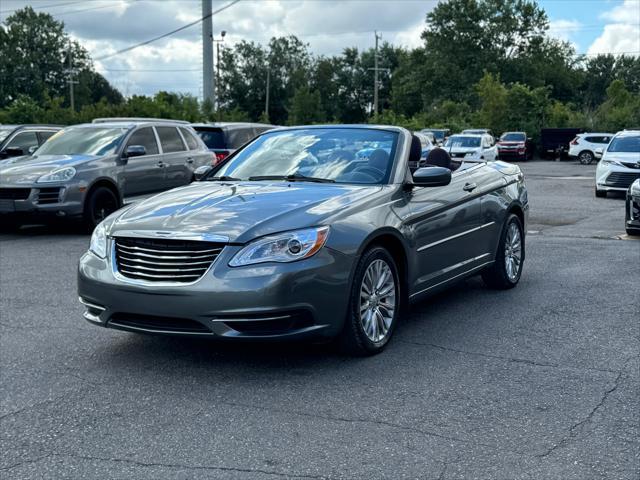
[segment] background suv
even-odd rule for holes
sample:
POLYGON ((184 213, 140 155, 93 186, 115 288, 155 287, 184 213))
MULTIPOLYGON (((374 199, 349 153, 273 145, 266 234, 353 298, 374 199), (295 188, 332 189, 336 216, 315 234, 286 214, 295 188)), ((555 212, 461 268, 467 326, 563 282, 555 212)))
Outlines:
POLYGON ((591 164, 596 157, 596 150, 605 148, 614 136, 612 133, 585 133, 583 134, 579 134, 569 143, 569 156, 573 158, 577 158, 581 164, 591 164))
POLYGON ((209 149, 215 156, 213 164, 215 166, 236 150, 246 143, 250 141, 263 132, 275 128, 275 126, 266 124, 254 123, 222 122, 215 123, 192 124, 193 127, 209 149))
POLYGON ((27 155, 31 153, 46 141, 50 137, 63 128, 59 126, 49 125, 0 125, 0 161, 15 156, 27 155))
POLYGON ((81 218, 91 228, 123 205, 125 197, 153 193, 188 184, 194 179, 194 169, 211 164, 212 155, 189 124, 171 121, 119 119, 115 122, 102 119, 95 123, 78 125, 65 128, 54 135, 32 155, 9 160, 0 167, 0 214, 4 223, 24 223, 29 216, 37 215, 81 218))
POLYGON ((595 193, 596 197, 606 197, 608 191, 616 191, 625 192, 636 179, 640 178, 640 130, 630 130, 619 132, 615 135, 603 153, 601 149, 598 153, 602 153, 602 158, 597 165, 595 193))

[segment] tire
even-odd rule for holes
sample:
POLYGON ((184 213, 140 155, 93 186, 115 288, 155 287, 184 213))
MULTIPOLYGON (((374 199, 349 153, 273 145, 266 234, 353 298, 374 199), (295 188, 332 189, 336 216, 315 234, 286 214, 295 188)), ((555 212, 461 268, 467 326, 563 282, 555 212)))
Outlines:
POLYGON ((627 235, 632 236, 640 236, 640 229, 632 228, 625 228, 627 235))
POLYGON ((85 202, 85 206, 83 216, 84 223, 88 231, 92 232, 95 227, 103 220, 111 214, 120 208, 120 202, 118 196, 110 188, 104 187, 98 187, 90 191, 90 192, 85 202))
POLYGON ((596 186, 595 191, 595 197, 600 198, 606 198, 607 196, 607 191, 605 190, 598 190, 596 186))
POLYGON ((377 354, 383 350, 392 336, 398 321, 401 309, 401 300, 400 281, 397 267, 394 260, 385 248, 374 247, 364 253, 358 262, 351 287, 349 304, 349 308, 343 329, 338 339, 341 348, 344 352, 354 356, 365 356, 377 354), (368 295, 366 290, 374 290, 369 287, 373 281, 379 275, 387 279, 379 289, 388 296, 368 295))
POLYGON ((578 158, 579 162, 584 165, 588 165, 592 163, 595 157, 593 153, 585 150, 579 153, 578 158))
POLYGON ((496 257, 494 264, 489 267, 482 272, 482 276, 483 280, 487 286, 497 289, 509 289, 515 287, 520 280, 525 258, 525 247, 523 226, 518 216, 510 213, 503 227, 500 237, 496 257))

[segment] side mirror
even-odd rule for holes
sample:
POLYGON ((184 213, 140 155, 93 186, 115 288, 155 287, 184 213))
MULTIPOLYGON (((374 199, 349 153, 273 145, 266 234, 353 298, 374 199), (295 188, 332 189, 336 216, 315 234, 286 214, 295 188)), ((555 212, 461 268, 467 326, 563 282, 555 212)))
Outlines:
POLYGON ((126 148, 126 149, 123 155, 123 158, 130 158, 135 157, 142 156, 146 155, 146 150, 144 146, 140 145, 131 145, 126 148))
POLYGON ((32 155, 38 148, 39 147, 35 145, 30 147, 29 146, 28 153, 30 155, 32 155))
POLYGON ((209 165, 205 165, 197 168, 194 172, 194 177, 195 181, 201 181, 213 168, 213 167, 209 165))
POLYGON ((7 157, 11 157, 20 156, 24 155, 24 152, 22 148, 16 147, 7 147, 3 152, 7 157))
POLYGON ((595 149, 595 154, 597 157, 601 157, 603 155, 604 149, 601 147, 595 149))
POLYGON ((434 166, 432 167, 428 167, 420 168, 413 173, 413 182, 414 186, 427 187, 445 186, 451 183, 451 171, 447 168, 434 166))

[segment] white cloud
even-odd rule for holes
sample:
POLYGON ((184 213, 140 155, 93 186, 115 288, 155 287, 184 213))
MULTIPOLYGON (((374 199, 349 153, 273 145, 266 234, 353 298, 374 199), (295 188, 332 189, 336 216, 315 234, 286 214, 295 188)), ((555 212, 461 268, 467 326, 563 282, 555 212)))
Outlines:
POLYGON ((628 53, 636 56, 640 55, 640 0, 625 0, 623 3, 616 6, 612 9, 602 14, 601 18, 612 23, 605 25, 602 34, 592 43, 587 53, 591 54, 606 53, 628 53))
POLYGON ((555 20, 551 20, 549 26, 548 34, 551 36, 561 40, 570 42, 573 46, 575 50, 579 50, 580 46, 575 40, 576 35, 582 27, 582 23, 576 20, 559 19, 555 20))
MULTIPOLYGON (((394 44, 414 47, 421 44, 420 35, 423 29, 426 14, 436 6, 438 0, 350 0, 243 0, 213 17, 213 32, 218 37, 221 30, 226 30, 225 44, 230 45, 242 40, 266 43, 272 36, 295 35, 308 44, 313 53, 325 55, 340 54, 345 47, 371 48, 374 43, 374 30, 380 32, 385 40, 394 44)), ((65 22, 66 29, 96 58, 162 34, 201 18, 201 0, 95 0, 74 5, 46 7, 63 3, 58 0, 0 0, 0 12, 32 5, 40 12, 46 12, 65 22)), ((201 25, 196 25, 166 39, 96 63, 96 68, 125 94, 152 94, 161 89, 199 94, 201 89, 201 72, 146 72, 141 70, 179 69, 192 70, 201 68, 201 25)), ((213 10, 228 4, 230 0, 213 0, 213 10)), ((4 20, 9 13, 1 13, 0 20, 4 20)))

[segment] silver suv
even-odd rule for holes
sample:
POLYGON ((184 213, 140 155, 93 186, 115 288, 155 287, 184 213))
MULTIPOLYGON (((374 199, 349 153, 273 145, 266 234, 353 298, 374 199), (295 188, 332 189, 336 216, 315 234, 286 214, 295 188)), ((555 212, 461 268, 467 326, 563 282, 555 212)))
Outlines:
POLYGON ((125 198, 163 191, 190 183, 198 166, 212 165, 212 155, 193 129, 185 122, 148 119, 99 119, 90 124, 84 124, 68 127, 57 133, 30 156, 9 160, 0 167, 0 224, 20 224, 35 216, 71 217, 82 219, 90 229, 123 205, 125 198))

